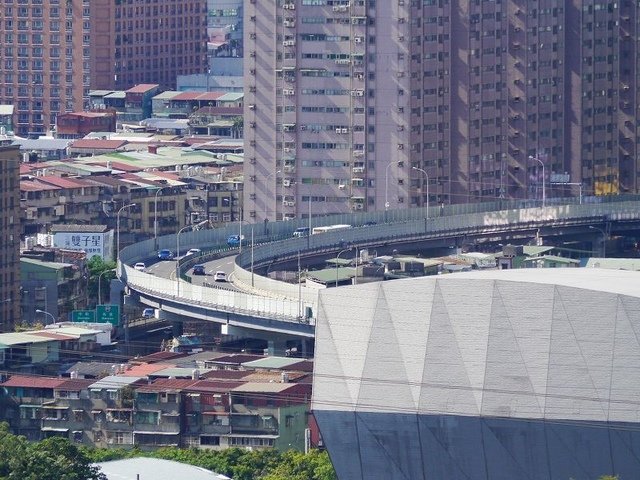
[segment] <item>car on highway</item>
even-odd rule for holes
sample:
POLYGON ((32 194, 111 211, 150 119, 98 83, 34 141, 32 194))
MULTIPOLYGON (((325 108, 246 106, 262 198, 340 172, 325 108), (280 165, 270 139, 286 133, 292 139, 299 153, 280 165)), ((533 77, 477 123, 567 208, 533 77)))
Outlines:
POLYGON ((155 316, 155 309, 153 308, 145 308, 142 313, 142 316, 146 318, 150 318, 155 316))
POLYGON ((298 227, 293 233, 293 237, 304 237, 309 236, 310 232, 310 228, 308 227, 298 227))
POLYGON ((227 280, 226 273, 223 271, 216 271, 214 275, 214 281, 217 282, 226 282, 227 280))
POLYGON ((146 270, 146 266, 145 263, 141 262, 139 262, 134 265, 134 269, 138 271, 144 272, 146 270))
POLYGON ((228 246, 232 247, 236 247, 240 245, 241 240, 244 240, 244 235, 231 235, 227 238, 227 242, 228 246))
POLYGON ((196 255, 200 253, 201 251, 201 249, 197 248, 192 248, 187 251, 186 256, 196 255))
POLYGON ((206 265, 200 264, 196 264, 198 265, 194 265, 192 273, 194 275, 206 275, 205 266, 206 265))
POLYGON ((171 260, 175 257, 172 251, 168 249, 163 249, 158 252, 157 256, 159 260, 171 260))

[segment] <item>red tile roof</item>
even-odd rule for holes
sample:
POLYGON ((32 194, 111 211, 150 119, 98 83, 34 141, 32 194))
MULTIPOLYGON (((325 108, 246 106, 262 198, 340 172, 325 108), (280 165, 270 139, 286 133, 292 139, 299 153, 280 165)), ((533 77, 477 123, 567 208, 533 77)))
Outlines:
POLYGON ((79 391, 85 389, 90 385, 96 382, 96 379, 92 379, 64 378, 62 383, 54 388, 57 390, 75 391, 79 391))
POLYGON ((226 94, 222 92, 205 92, 207 93, 202 93, 198 98, 198 100, 203 101, 213 101, 219 98, 224 95, 226 94))
POLYGON ((202 95, 202 92, 186 91, 172 97, 170 101, 183 101, 194 100, 198 99, 198 97, 202 95))
POLYGON ((52 176, 42 176, 37 178, 38 181, 48 184, 68 189, 88 187, 92 186, 94 184, 88 183, 84 180, 75 178, 52 176))
POLYGON ((17 375, 12 375, 8 380, 0 384, 0 386, 5 387, 41 388, 56 388, 65 382, 65 379, 35 376, 17 375))
POLYGON ((25 192, 34 191, 45 191, 60 190, 60 187, 45 184, 31 180, 20 180, 20 190, 25 192))
POLYGON ((22 164, 21 162, 19 169, 20 174, 27 174, 33 171, 35 169, 31 166, 26 164, 22 164))
POLYGON ((123 140, 95 139, 80 139, 73 142, 70 146, 72 148, 99 149, 116 149, 121 147, 127 144, 129 142, 123 140))
POLYGON ((167 368, 171 368, 175 366, 175 365, 167 363, 146 363, 133 366, 122 374, 123 376, 144 377, 151 374, 167 368))
POLYGON ((155 88, 159 87, 159 85, 157 84, 139 84, 125 91, 125 93, 144 93, 155 88))

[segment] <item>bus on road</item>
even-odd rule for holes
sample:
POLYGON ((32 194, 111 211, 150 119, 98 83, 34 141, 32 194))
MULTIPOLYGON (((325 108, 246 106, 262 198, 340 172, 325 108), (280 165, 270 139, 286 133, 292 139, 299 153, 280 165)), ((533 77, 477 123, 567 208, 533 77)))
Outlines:
POLYGON ((330 225, 326 226, 314 227, 312 230, 312 234, 316 234, 336 231, 343 230, 351 229, 352 227, 351 225, 345 224, 337 224, 335 225, 330 225))

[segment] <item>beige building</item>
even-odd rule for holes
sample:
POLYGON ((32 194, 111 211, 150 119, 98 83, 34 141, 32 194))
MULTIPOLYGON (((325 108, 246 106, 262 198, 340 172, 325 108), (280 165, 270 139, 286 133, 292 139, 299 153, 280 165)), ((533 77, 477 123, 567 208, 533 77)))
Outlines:
POLYGON ((19 175, 20 152, 17 146, 11 146, 12 141, 4 137, 0 137, 0 332, 10 332, 19 319, 20 303, 20 271, 19 252, 20 240, 19 235, 20 219, 20 198, 19 175))
POLYGON ((281 2, 248 2, 245 7, 245 190, 247 215, 257 220, 305 217, 310 209, 315 214, 423 206, 429 196, 430 205, 510 198, 542 199, 544 178, 547 197, 578 194, 578 185, 556 185, 560 182, 581 184, 585 195, 637 191, 635 108, 637 102, 634 74, 638 60, 632 29, 637 7, 631 4, 594 4, 582 1, 560 5, 556 2, 523 5, 505 2, 321 0, 285 0, 281 2))

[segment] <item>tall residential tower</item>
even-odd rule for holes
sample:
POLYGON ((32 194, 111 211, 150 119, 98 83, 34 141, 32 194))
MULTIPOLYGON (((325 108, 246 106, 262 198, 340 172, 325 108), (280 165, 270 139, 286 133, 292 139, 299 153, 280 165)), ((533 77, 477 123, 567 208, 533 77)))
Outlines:
POLYGON ((12 145, 13 140, 0 134, 0 332, 10 332, 19 319, 20 305, 20 264, 19 260, 20 232, 20 200, 19 177, 20 151, 18 146, 12 145))
POLYGON ((635 5, 613 3, 535 1, 373 0, 248 0, 245 9, 245 182, 245 217, 259 220, 303 217, 307 215, 417 206, 511 198, 542 198, 544 181, 547 196, 577 194, 578 183, 587 195, 637 191, 635 106, 637 57, 632 28, 637 22, 635 5))

